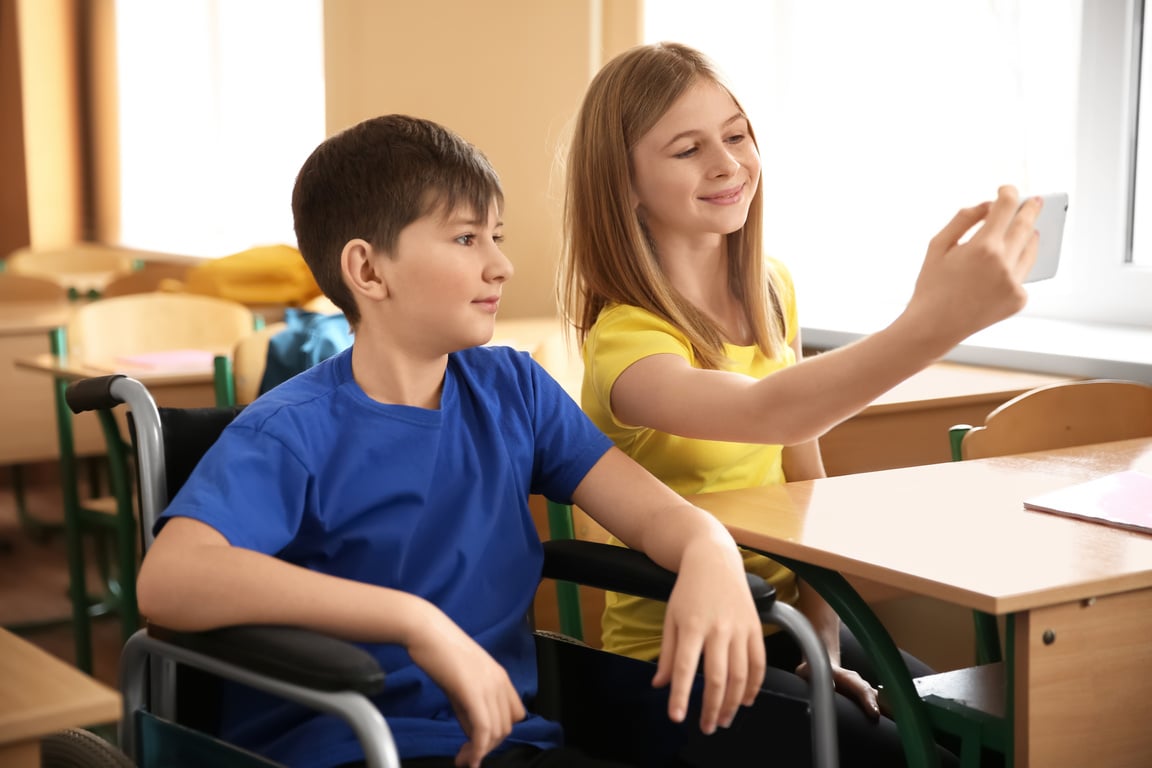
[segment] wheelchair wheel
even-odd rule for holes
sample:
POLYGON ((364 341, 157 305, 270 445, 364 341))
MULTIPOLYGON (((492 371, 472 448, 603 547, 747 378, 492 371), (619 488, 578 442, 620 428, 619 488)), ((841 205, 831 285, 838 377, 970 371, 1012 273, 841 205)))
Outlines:
POLYGON ((41 739, 41 768, 133 768, 133 763, 123 752, 102 738, 88 731, 76 728, 72 728, 50 734, 41 739))

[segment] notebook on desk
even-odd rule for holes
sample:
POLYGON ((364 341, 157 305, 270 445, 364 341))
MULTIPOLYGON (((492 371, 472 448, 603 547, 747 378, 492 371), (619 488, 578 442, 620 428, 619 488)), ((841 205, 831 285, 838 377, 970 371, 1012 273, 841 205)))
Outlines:
POLYGON ((1107 475, 1090 481, 1062 488, 1024 500, 1025 509, 1057 514, 1152 534, 1152 475, 1132 470, 1107 475))
POLYGON ((179 349, 118 356, 112 361, 98 364, 97 367, 107 368, 115 372, 130 372, 135 371, 157 373, 211 373, 213 369, 214 354, 211 350, 189 349, 179 349))

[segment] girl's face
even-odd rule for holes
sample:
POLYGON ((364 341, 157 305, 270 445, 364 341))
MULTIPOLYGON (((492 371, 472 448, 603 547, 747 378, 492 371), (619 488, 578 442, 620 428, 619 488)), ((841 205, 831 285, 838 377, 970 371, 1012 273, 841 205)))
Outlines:
POLYGON ((726 90, 714 82, 702 79, 686 90, 632 150, 633 182, 633 203, 656 243, 666 246, 676 239, 699 245, 713 244, 743 226, 760 177, 760 159, 750 133, 747 119, 726 90))

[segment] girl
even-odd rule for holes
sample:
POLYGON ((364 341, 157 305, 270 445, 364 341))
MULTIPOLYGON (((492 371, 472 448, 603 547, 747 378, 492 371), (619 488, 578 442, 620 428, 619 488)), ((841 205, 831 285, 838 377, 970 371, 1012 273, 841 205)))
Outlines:
MULTIPOLYGON (((762 255, 760 163, 752 127, 741 107, 706 57, 682 44, 664 43, 633 48, 608 63, 592 81, 578 116, 570 151, 565 209, 565 257, 560 286, 562 309, 584 350, 583 408, 616 444, 682 495, 824 477, 817 438, 896 384, 939 358, 968 335, 1022 309, 1026 296, 1021 282, 1035 258, 1037 243, 1033 225, 1041 203, 1033 198, 1020 207, 1015 189, 1002 187, 996 201, 961 210, 932 241, 913 294, 903 314, 887 328, 853 345, 802 362, 794 287, 785 266, 762 255), (958 241, 980 223, 980 228, 963 244, 958 241)), ((840 702, 841 755, 846 764, 879 765, 903 762, 895 726, 880 714, 862 650, 824 601, 780 564, 747 552, 744 565, 774 584, 780 598, 796 605, 820 631, 831 655, 840 702)), ((660 604, 610 593, 603 620, 605 649, 644 659, 656 657, 664 619, 660 604)), ((766 637, 769 663, 781 669, 805 672, 797 649, 783 632, 766 637)), ((783 673, 768 678, 766 687, 786 694, 798 691, 795 677, 783 673)), ((806 729, 793 738, 798 763, 806 760, 806 729)), ((931 671, 907 656, 913 676, 931 671)))

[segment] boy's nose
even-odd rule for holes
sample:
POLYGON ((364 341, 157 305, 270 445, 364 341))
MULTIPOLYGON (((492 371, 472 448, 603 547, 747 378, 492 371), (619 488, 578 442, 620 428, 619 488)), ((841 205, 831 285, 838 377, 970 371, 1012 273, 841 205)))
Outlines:
POLYGON ((512 263, 499 247, 493 246, 493 253, 486 271, 486 279, 493 281, 505 281, 511 278, 515 271, 512 263))

